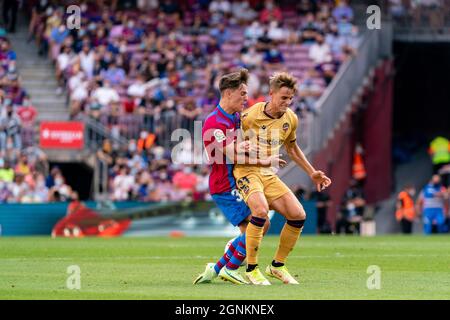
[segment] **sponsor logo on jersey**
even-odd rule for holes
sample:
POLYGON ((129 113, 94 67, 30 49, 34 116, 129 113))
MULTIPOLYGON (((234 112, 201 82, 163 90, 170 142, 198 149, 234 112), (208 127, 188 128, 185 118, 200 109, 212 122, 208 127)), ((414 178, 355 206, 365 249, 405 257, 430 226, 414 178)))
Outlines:
POLYGON ((219 142, 219 143, 227 139, 226 138, 226 137, 222 130, 218 129, 216 129, 213 133, 214 136, 217 142, 219 142))
POLYGON ((270 146, 275 146, 283 144, 283 141, 282 141, 278 139, 267 139, 263 137, 259 136, 257 136, 259 142, 263 144, 266 144, 270 146))

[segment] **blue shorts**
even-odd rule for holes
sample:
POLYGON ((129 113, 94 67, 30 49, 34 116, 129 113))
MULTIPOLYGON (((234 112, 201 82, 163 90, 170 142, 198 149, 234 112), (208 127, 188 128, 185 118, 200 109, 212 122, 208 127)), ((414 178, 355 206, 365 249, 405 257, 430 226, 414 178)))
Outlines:
POLYGON ((435 222, 437 226, 438 230, 439 233, 443 233, 446 232, 445 217, 444 212, 442 208, 425 208, 423 211, 423 220, 424 224, 423 225, 425 234, 431 234, 432 232, 433 222, 435 222))
POLYGON ((212 197, 216 204, 232 225, 237 226, 249 216, 251 212, 248 206, 247 206, 237 190, 236 189, 231 192, 227 192, 218 194, 213 194, 212 197))

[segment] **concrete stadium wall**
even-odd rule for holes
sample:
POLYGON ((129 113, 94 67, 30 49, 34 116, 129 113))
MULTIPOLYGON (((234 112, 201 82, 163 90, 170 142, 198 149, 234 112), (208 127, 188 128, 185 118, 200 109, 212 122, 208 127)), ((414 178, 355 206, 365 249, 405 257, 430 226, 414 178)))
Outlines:
POLYGON ((367 176, 364 187, 367 203, 373 204, 390 196, 392 185, 392 161, 391 157, 392 141, 393 79, 391 74, 392 60, 385 60, 375 71, 374 78, 372 84, 365 88, 360 100, 356 100, 351 109, 345 116, 331 138, 320 152, 316 153, 313 160, 314 166, 318 169, 323 170, 329 175, 333 182, 328 191, 333 202, 332 208, 328 212, 328 221, 334 226, 342 197, 348 188, 352 175, 353 152, 356 142, 361 141, 365 153, 364 160, 367 176))
POLYGON ((363 146, 367 155, 364 159, 367 173, 367 177, 364 190, 368 203, 374 203, 388 198, 393 190, 392 146, 392 126, 393 104, 393 92, 394 78, 392 72, 393 64, 392 60, 388 60, 375 70, 375 74, 373 94, 369 100, 368 105, 363 117, 364 128, 363 137, 363 146))

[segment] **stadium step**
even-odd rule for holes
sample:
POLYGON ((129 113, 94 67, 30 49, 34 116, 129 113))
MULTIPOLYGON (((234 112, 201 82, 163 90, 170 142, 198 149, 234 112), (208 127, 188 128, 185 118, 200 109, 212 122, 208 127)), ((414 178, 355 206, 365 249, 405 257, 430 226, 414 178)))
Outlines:
MULTIPOLYGON (((28 94, 31 96, 33 101, 34 101, 39 98, 43 97, 47 97, 48 99, 49 94, 49 90, 54 89, 49 87, 39 88, 34 87, 27 90, 28 94)), ((55 99, 58 98, 57 101, 60 101, 62 98, 64 105, 66 100, 64 95, 59 95, 61 96, 56 95, 55 99)), ((55 94, 55 93, 56 92, 52 93, 55 94)))
POLYGON ((53 64, 49 61, 47 59, 35 60, 34 59, 32 60, 21 61, 19 65, 18 63, 19 70, 22 70, 28 68, 40 68, 38 67, 52 68, 53 66, 53 64))
POLYGON ((36 90, 53 89, 58 86, 56 80, 52 82, 48 81, 43 81, 32 79, 26 79, 22 78, 22 83, 28 90, 26 91, 30 92, 32 90, 36 90))
POLYGON ((46 116, 44 118, 41 113, 41 115, 38 115, 37 120, 42 122, 43 121, 68 121, 70 120, 66 113, 64 112, 56 113, 55 111, 54 113, 49 113, 44 115, 46 116))
POLYGON ((39 105, 47 106, 47 104, 50 105, 60 105, 65 106, 66 102, 66 101, 65 97, 61 96, 55 96, 50 95, 45 96, 41 95, 33 98, 32 100, 34 104, 39 105))
POLYGON ((8 36, 17 55, 17 66, 23 87, 30 96, 32 103, 36 107, 38 114, 37 118, 41 121, 50 121, 65 120, 69 119, 69 113, 66 104, 66 95, 57 95, 58 84, 55 75, 55 68, 53 62, 46 57, 39 56, 37 47, 34 41, 28 41, 28 37, 27 22, 20 15, 19 20, 21 23, 17 30, 17 32, 8 36))
POLYGON ((93 167, 94 163, 93 164, 92 154, 91 154, 86 150, 81 151, 79 150, 64 150, 66 151, 62 152, 59 150, 46 149, 46 153, 49 158, 53 161, 58 162, 83 162, 90 166, 91 167, 93 167))
POLYGON ((42 86, 32 85, 29 90, 27 90, 30 95, 41 95, 44 93, 48 94, 49 89, 52 89, 55 85, 55 83, 52 83, 51 87, 50 84, 47 86, 42 86))
POLYGON ((43 82, 48 82, 56 85, 55 77, 55 73, 40 72, 39 70, 35 70, 27 71, 28 70, 22 71, 21 69, 20 74, 21 78, 25 78, 31 80, 35 80, 43 82))

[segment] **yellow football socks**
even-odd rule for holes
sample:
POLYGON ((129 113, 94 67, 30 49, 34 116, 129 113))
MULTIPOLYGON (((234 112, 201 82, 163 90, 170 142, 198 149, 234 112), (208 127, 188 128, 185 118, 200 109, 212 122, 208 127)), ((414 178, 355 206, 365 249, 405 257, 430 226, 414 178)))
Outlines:
POLYGON ((246 232, 246 243, 247 265, 256 265, 258 262, 258 249, 263 238, 264 224, 266 219, 254 217, 252 217, 250 222, 247 227, 246 232))
POLYGON ((280 263, 285 263, 286 260, 289 254, 295 246, 296 243, 300 235, 301 231, 303 227, 304 220, 300 220, 298 221, 287 221, 284 226, 281 232, 280 237, 280 242, 277 251, 275 255, 274 260, 280 263))

